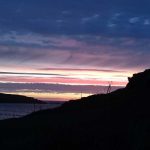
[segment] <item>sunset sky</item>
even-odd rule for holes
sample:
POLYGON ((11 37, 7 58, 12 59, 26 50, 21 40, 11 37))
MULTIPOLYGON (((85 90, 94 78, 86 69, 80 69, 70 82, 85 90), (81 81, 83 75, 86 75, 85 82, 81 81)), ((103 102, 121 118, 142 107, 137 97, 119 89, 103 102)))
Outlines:
POLYGON ((82 92, 84 96, 97 93, 106 93, 108 84, 111 82, 113 90, 126 85, 127 81, 127 77, 132 75, 132 74, 143 70, 149 68, 150 64, 150 1, 148 0, 64 0, 0 0, 0 92, 18 94, 34 97, 45 100, 66 100, 80 98, 82 92))

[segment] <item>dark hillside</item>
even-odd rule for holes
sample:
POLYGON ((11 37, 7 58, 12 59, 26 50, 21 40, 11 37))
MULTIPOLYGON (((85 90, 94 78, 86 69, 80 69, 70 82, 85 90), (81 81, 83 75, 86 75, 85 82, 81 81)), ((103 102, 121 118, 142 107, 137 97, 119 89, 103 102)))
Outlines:
POLYGON ((133 77, 129 79, 129 82, 125 88, 113 92, 108 94, 95 95, 75 101, 70 101, 65 103, 61 107, 49 110, 37 112, 25 117, 20 119, 8 120, 0 122, 0 139, 2 149, 27 150, 34 150, 32 149, 40 150, 44 149, 45 150, 65 150, 69 149, 73 150, 149 150, 150 148, 150 87, 149 83, 150 79, 150 70, 145 70, 147 71, 137 74, 133 75, 133 77))

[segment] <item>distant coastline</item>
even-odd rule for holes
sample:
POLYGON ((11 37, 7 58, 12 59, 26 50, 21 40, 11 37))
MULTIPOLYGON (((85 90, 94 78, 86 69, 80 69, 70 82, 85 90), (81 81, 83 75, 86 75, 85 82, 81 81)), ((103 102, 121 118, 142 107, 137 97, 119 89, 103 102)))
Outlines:
POLYGON ((21 96, 23 95, 18 95, 8 94, 0 93, 0 103, 26 103, 33 104, 31 103, 35 104, 33 103, 43 104, 47 102, 45 102, 31 97, 21 96))

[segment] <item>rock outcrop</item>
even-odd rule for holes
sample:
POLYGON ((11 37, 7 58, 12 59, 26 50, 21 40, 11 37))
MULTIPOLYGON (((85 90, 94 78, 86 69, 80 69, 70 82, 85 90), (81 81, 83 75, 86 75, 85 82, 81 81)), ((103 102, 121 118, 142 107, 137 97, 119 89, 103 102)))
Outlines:
POLYGON ((129 82, 126 87, 127 89, 134 90, 142 90, 140 91, 146 90, 150 90, 150 69, 148 69, 143 72, 132 75, 134 76, 130 78, 128 78, 129 82))

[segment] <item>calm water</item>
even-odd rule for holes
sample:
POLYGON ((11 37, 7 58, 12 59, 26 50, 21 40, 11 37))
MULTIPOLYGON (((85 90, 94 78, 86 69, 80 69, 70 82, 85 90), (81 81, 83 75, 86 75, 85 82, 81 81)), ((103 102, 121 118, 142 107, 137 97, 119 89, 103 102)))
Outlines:
POLYGON ((51 102, 52 103, 44 104, 20 104, 6 103, 0 104, 0 120, 11 118, 16 118, 24 116, 29 114, 35 111, 43 110, 45 109, 54 108, 59 106, 63 103, 59 103, 51 102))

